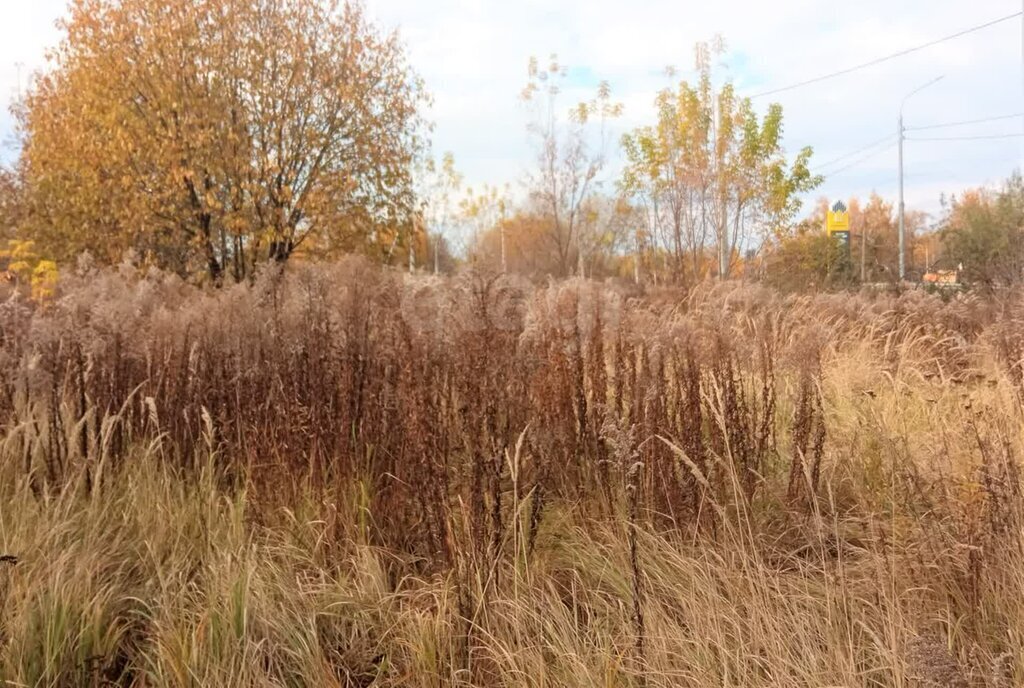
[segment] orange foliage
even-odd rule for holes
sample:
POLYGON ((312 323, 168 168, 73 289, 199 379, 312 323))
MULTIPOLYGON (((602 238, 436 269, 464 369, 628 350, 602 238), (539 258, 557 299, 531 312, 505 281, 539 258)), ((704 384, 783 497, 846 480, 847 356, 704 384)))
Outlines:
POLYGON ((380 34, 364 17, 360 5, 321 0, 72 0, 64 42, 52 53, 53 70, 40 76, 19 114, 26 138, 22 157, 35 238, 66 255, 88 249, 106 261, 116 261, 127 247, 139 250, 154 262, 184 273, 205 270, 215 280, 228 271, 241 280, 261 261, 287 258, 296 247, 315 238, 326 249, 349 249, 375 240, 380 227, 408 224, 413 208, 411 165, 420 146, 418 109, 423 97, 418 79, 409 70, 396 36, 380 34))

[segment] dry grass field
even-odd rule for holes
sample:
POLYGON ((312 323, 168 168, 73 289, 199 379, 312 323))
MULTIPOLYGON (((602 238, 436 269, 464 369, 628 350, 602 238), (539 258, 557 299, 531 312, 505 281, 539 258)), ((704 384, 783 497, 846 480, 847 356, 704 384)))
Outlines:
POLYGON ((565 281, 537 287, 511 278, 470 272, 454 278, 408 277, 353 260, 329 266, 291 266, 287 275, 266 273, 253 284, 203 292, 161 273, 90 271, 63 279, 59 294, 43 306, 15 296, 0 305, 0 674, 8 686, 1015 686, 1024 682, 1024 497, 1021 490, 1024 305, 1019 299, 925 294, 782 296, 757 286, 734 284, 640 294, 593 282, 565 281))

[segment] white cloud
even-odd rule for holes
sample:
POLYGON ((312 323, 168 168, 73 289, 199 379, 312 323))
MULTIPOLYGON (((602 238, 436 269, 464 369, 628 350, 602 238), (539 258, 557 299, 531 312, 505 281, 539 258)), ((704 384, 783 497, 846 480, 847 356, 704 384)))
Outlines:
MULTIPOLYGON (((629 4, 618 0, 367 0, 368 12, 383 26, 399 28, 413 61, 434 94, 435 150, 451 150, 471 184, 516 182, 533 159, 525 129, 526 112, 519 101, 528 56, 557 52, 562 61, 611 82, 616 98, 627 103, 622 126, 634 126, 652 117, 654 92, 667 83, 661 72, 670 63, 685 71, 691 67, 694 43, 720 32, 728 42, 727 71, 744 93, 783 86, 912 46, 1021 10, 1019 0, 934 1, 866 0, 856 3, 827 0, 635 0, 629 4)), ((1022 112, 1021 21, 1013 20, 844 77, 773 96, 785 109, 787 147, 815 146, 815 160, 828 161, 895 131, 899 102, 908 91, 942 73, 944 79, 907 102, 907 126, 1022 112)), ((1022 141, 1010 139, 999 141, 943 142, 907 142, 907 205, 935 212, 940 192, 998 180, 1020 163, 1022 141)), ((34 3, 0 0, 6 19, 0 27, 0 97, 16 87, 14 62, 40 68, 44 49, 58 38, 52 25, 63 10, 63 0, 38 0, 34 3)), ((889 149, 830 179, 818 192, 832 197, 875 191, 892 200, 896 195, 896 152, 889 149)), ((1020 132, 1020 121, 1007 121, 930 133, 937 135, 1020 132)), ((0 136, 10 133, 10 118, 0 118, 0 136)))

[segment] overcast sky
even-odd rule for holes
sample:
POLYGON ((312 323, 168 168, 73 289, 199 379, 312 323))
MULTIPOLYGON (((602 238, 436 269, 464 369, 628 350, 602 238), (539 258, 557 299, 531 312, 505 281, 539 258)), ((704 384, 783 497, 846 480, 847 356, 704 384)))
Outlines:
MULTIPOLYGON (((369 13, 380 25, 399 29, 414 64, 433 94, 434 151, 451 151, 470 184, 516 184, 534 158, 525 128, 527 114, 517 97, 525 82, 528 56, 555 53, 572 69, 573 88, 582 95, 602 80, 610 81, 615 98, 626 104, 620 130, 652 120, 654 93, 666 85, 665 66, 692 69, 694 43, 720 33, 729 46, 719 78, 731 78, 741 94, 752 94, 839 70, 1020 11, 1022 0, 861 0, 857 2, 810 0, 514 0, 367 0, 369 13)), ((754 101, 760 110, 773 100, 784 106, 787 150, 813 145, 818 164, 830 161, 895 132, 899 101, 911 90, 940 75, 945 78, 908 101, 904 113, 909 127, 1023 112, 1020 17, 898 59, 845 76, 754 101)), ((938 212, 940 193, 996 182, 1020 165, 1023 139, 907 142, 905 153, 907 207, 938 212)), ((18 91, 17 63, 22 63, 22 87, 31 71, 45 67, 44 51, 60 39, 54 24, 64 11, 65 0, 0 0, 4 19, 0 26, 0 92, 7 100, 18 91)), ((896 150, 894 146, 842 171, 860 155, 821 170, 837 170, 815 194, 835 198, 876 192, 892 200, 897 195, 896 150)), ((1015 119, 958 128, 919 132, 919 136, 954 136, 1020 133, 1022 121, 1015 119)), ((0 117, 0 137, 11 140, 11 122, 6 110, 0 117)), ((2 157, 8 161, 14 153, 8 144, 2 157)))

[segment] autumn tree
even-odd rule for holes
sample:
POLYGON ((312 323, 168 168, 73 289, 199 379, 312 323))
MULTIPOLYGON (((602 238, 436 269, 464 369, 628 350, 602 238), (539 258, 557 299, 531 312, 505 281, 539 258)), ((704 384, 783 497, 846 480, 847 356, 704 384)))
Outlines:
MULTIPOLYGON (((551 217, 544 206, 534 200, 529 199, 518 207, 502 206, 500 214, 490 204, 484 203, 484 217, 490 215, 490 222, 482 222, 474 232, 468 251, 471 261, 495 270, 509 271, 537 279, 558 273, 561 268, 559 255, 551 250, 551 217)), ((595 193, 581 207, 578 227, 582 253, 582 274, 597 279, 616 276, 633 277, 640 268, 632 259, 635 228, 639 222, 636 209, 623 199, 595 193)))
POLYGON ((243 280, 263 261, 284 260, 301 248, 323 252, 357 249, 385 241, 386 231, 410 222, 415 211, 411 169, 421 145, 419 109, 424 95, 395 34, 383 35, 367 20, 358 1, 310 0, 72 0, 62 43, 50 56, 52 68, 38 77, 18 114, 24 139, 22 159, 33 236, 64 257, 85 249, 112 261, 130 246, 160 265, 185 273, 201 269, 217 282, 226 273, 243 280))
MULTIPOLYGON (((632 255, 637 249, 636 240, 637 230, 643 223, 637 208, 621 195, 594 194, 583 206, 581 239, 584 274, 593 277, 604 277, 620 275, 626 257, 632 255)), ((639 281, 639 262, 631 260, 624 276, 630 276, 639 281)))
POLYGON ((424 216, 432 250, 432 265, 435 275, 441 270, 441 263, 445 262, 447 267, 452 267, 453 259, 450 249, 452 239, 455 234, 458 221, 459 197, 464 181, 464 176, 456 169, 454 157, 451 152, 446 152, 439 162, 430 161, 427 171, 427 187, 421 196, 424 209, 424 216))
POLYGON ((851 263, 844 259, 840 245, 834 238, 828 236, 814 219, 799 222, 788 235, 773 242, 771 249, 767 252, 764 278, 769 284, 787 291, 803 291, 840 286, 852 286, 855 280, 851 263))
POLYGON ((492 270, 502 270, 502 255, 504 255, 504 270, 533 278, 539 278, 558 273, 562 266, 557 252, 551 250, 551 217, 545 212, 540 212, 527 205, 513 210, 490 226, 482 226, 472 240, 470 251, 476 263, 492 270))
MULTIPOLYGON (((831 201, 819 198, 809 214, 790 229, 776 233, 767 246, 767 279, 778 286, 799 289, 800 284, 813 284, 822 287, 846 287, 862 282, 895 282, 898 274, 898 249, 897 220, 893 204, 873 192, 865 203, 856 197, 843 200, 849 214, 851 237, 848 251, 841 250, 837 240, 826 233, 826 217, 831 201)), ((924 233, 927 215, 918 211, 909 211, 905 218, 908 251, 912 256, 930 238, 924 233)), ((925 260, 920 260, 920 268, 925 267, 925 260)))
POLYGON ((502 187, 483 184, 477 191, 470 187, 459 203, 459 220, 466 232, 465 241, 467 257, 471 262, 480 262, 504 272, 508 270, 508 240, 506 233, 508 226, 506 219, 512 204, 508 184, 502 187), (493 232, 495 241, 484 241, 493 232))
MULTIPOLYGON (((885 200, 876 193, 872 193, 865 205, 854 198, 848 201, 851 232, 851 254, 861 280, 867 282, 878 282, 895 281, 898 276, 898 219, 894 203, 885 200)), ((926 225, 926 215, 919 211, 906 211, 905 216, 905 229, 908 254, 913 257, 919 244, 927 240, 923 233, 926 225)), ((909 260, 912 269, 917 266, 918 271, 927 268, 926 262, 923 258, 919 261, 909 260)))
POLYGON ((725 51, 719 38, 711 44, 701 42, 696 49, 697 82, 681 81, 676 88, 663 89, 656 98, 656 124, 637 128, 622 139, 627 163, 619 185, 646 213, 649 237, 673 256, 673 278, 697 280, 705 277, 706 250, 713 245, 718 256, 718 274, 727 277, 751 242, 766 237, 790 224, 800 209, 799 195, 817 186, 822 179, 811 174, 808 166, 812 151, 805 146, 790 163, 782 147, 783 120, 781 105, 771 104, 760 118, 749 99, 738 97, 732 84, 713 86, 712 57, 725 51))
POLYGON ((415 178, 416 210, 411 222, 387 228, 379 237, 384 240, 379 248, 384 249, 382 259, 383 264, 396 266, 405 264, 410 273, 418 268, 429 270, 435 274, 453 271, 459 262, 455 252, 462 241, 460 233, 464 219, 461 206, 464 177, 456 168, 454 154, 445 151, 437 160, 432 156, 423 156, 417 161, 415 178))
POLYGON ((582 220, 585 204, 600 185, 599 175, 606 162, 607 122, 621 115, 622 105, 612 101, 608 82, 601 82, 593 99, 578 103, 565 114, 561 108, 560 99, 569 71, 553 54, 547 66, 542 68, 535 57, 530 59, 528 71, 528 83, 522 94, 523 101, 533 106, 533 117, 528 129, 537 146, 537 167, 528 177, 527 182, 531 198, 547 217, 548 227, 546 234, 549 249, 556 254, 556 274, 563 276, 571 274, 574 262, 578 273, 583 273, 585 261, 582 249, 585 242, 580 235, 584 228, 582 220))
POLYGON ((23 187, 18 177, 14 171, 0 168, 0 242, 10 239, 14 239, 24 221, 24 200, 23 187))
POLYGON ((0 266, 4 267, 4 281, 12 280, 18 285, 28 286, 31 297, 38 301, 45 301, 51 298, 56 292, 58 277, 58 268, 56 262, 39 256, 34 242, 30 240, 8 239, 5 246, 0 245, 0 266))
POLYGON ((967 282, 986 289, 1017 284, 1024 278, 1024 181, 1019 173, 1011 176, 1000 190, 977 189, 951 199, 940 227, 945 254, 950 261, 963 266, 963 276, 967 282))

